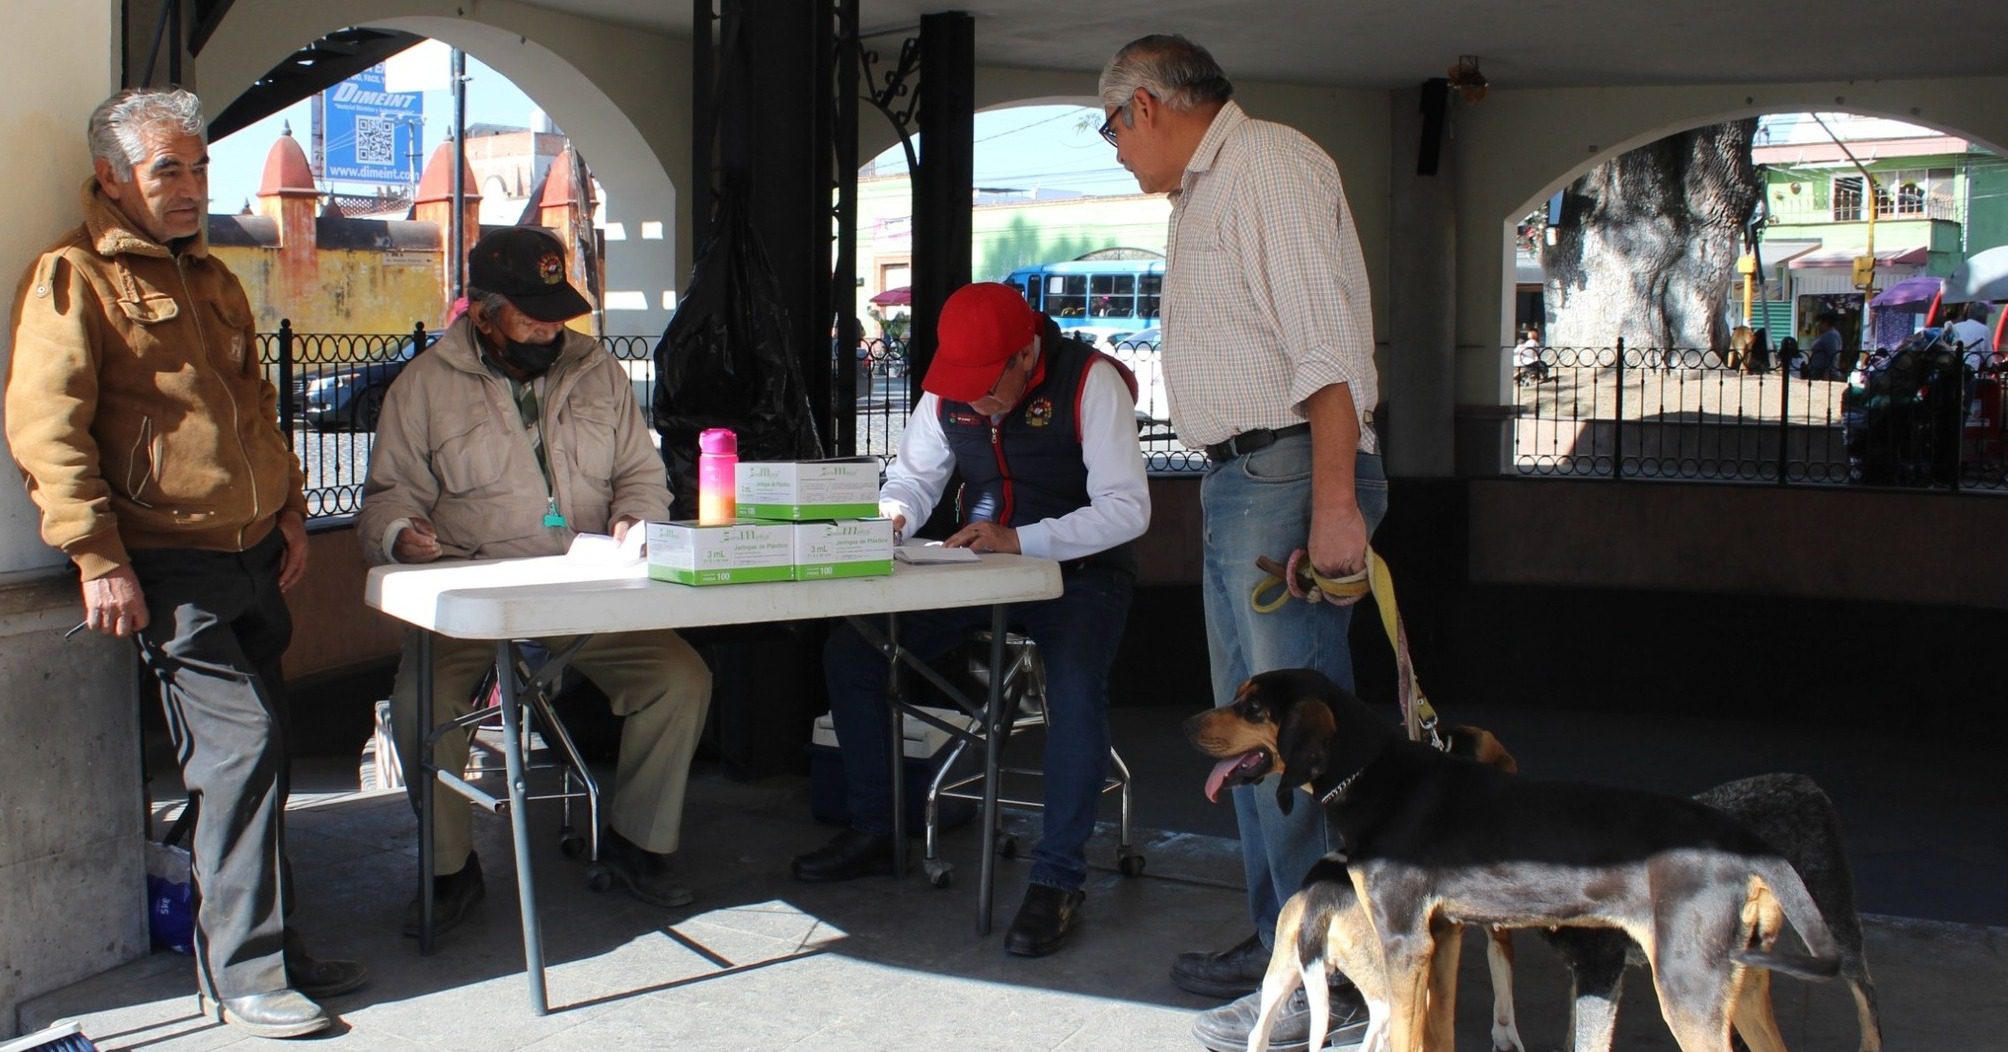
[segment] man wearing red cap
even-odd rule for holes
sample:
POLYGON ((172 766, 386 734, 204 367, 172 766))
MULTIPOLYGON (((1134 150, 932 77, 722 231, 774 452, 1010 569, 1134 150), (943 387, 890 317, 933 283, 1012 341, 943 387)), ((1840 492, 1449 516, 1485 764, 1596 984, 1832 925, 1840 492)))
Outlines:
MULTIPOLYGON (((1035 957, 1057 952, 1078 920, 1086 871, 1084 846, 1092 831, 1109 753, 1107 682, 1130 602, 1134 576, 1132 542, 1148 526, 1150 506, 1134 415, 1135 388, 1114 361, 1060 332, 1010 285, 983 283, 964 286, 945 302, 938 326, 938 347, 881 494, 880 509, 900 531, 926 521, 954 473, 964 481, 958 497, 959 528, 945 543, 982 552, 1016 552, 1061 562, 1065 593, 1056 599, 1013 607, 1011 626, 1036 642, 1047 668, 1043 831, 1024 900, 1005 940, 1008 953, 1035 957)), ((891 737, 883 701, 886 659, 849 627, 841 627, 826 645, 825 669, 833 719, 844 757, 851 826, 823 848, 794 859, 793 873, 804 881, 838 881, 892 869, 891 737)), ((901 620, 900 643, 925 659, 938 656, 990 622, 987 609, 970 608, 911 615, 901 620)))
MULTIPOLYGON (((564 325, 591 307, 567 281, 563 247, 540 228, 514 227, 486 233, 470 252, 467 312, 399 375, 386 396, 355 528, 372 563, 562 555, 580 531, 622 537, 641 522, 668 518, 669 497, 664 470, 623 368, 591 338, 564 325)), ((673 631, 595 634, 575 653, 572 665, 603 690, 623 725, 608 828, 599 841, 600 859, 636 898, 663 909, 686 905, 694 894, 671 873, 668 857, 678 846, 685 786, 710 695, 710 674, 693 648, 673 631)), ((466 802, 442 798, 434 811, 435 932, 454 927, 485 893, 466 802)), ((437 718, 455 718, 469 711, 471 696, 493 661, 492 643, 438 637, 432 649, 437 718)), ((406 640, 392 695, 394 731, 402 756, 416 755, 416 635, 406 640)), ((440 735, 433 755, 441 769, 456 770, 467 762, 467 735, 458 731, 440 735)), ((414 899, 405 915, 404 934, 419 935, 419 903, 414 899)), ((563 638, 540 641, 554 653, 571 642, 563 638)))

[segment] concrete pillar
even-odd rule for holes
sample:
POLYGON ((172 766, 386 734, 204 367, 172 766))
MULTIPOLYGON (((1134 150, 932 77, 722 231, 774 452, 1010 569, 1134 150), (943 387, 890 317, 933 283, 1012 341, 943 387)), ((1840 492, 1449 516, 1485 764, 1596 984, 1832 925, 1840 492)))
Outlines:
POLYGON ((139 714, 135 706, 135 651, 131 643, 86 632, 65 640, 63 633, 81 618, 80 593, 66 577, 0 588, 0 726, 9 729, 0 739, 0 1041, 16 1034, 18 1005, 148 953, 142 848, 145 825, 140 780, 139 714))
MULTIPOLYGON (((81 616, 79 591, 62 555, 40 542, 39 516, 12 471, 0 483, 0 737, 0 1042, 16 1033, 19 1003, 134 959, 147 951, 141 855, 142 834, 133 647, 91 635, 62 636, 81 616)), ((90 110, 118 87, 122 31, 119 0, 27 0, 10 6, 9 89, 0 93, 0 126, 9 129, 10 141, 37 144, 35 149, 0 152, 0 181, 19 205, 0 228, 0 267, 11 287, 36 253, 81 221, 79 191, 91 168, 82 130, 90 110)), ((12 353, 13 303, 0 305, 0 369, 12 353)))
POLYGON ((918 114, 920 145, 919 165, 912 174, 913 218, 912 322, 908 377, 910 405, 920 400, 921 382, 936 347, 936 325, 947 296, 971 279, 975 22, 967 13, 952 11, 922 16, 919 90, 923 101, 918 114))
POLYGON ((1418 158, 1427 147, 1421 88, 1391 92, 1390 217, 1387 293, 1390 348, 1383 376, 1383 399, 1387 417, 1380 429, 1388 472, 1403 477, 1447 477, 1454 474, 1456 253, 1456 153, 1452 137, 1446 131, 1436 146, 1436 174, 1418 174, 1418 158))

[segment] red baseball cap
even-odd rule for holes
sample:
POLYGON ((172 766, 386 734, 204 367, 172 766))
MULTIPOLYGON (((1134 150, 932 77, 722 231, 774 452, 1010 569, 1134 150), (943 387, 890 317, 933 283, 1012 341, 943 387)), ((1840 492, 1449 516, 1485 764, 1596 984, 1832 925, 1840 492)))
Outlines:
POLYGON ((970 402, 983 398, 1001 377, 1005 360, 1031 343, 1041 329, 1041 316, 1031 308, 1018 289, 1010 285, 986 282, 969 284, 957 290, 945 301, 937 327, 938 342, 933 359, 922 383, 923 389, 947 401, 970 402))

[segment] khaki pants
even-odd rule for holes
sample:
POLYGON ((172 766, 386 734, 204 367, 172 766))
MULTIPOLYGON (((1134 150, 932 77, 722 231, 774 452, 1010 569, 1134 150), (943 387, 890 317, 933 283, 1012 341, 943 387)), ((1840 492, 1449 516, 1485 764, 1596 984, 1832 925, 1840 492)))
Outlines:
MULTIPOLYGON (((711 674, 694 649, 672 630, 601 634, 588 639, 571 663, 609 697, 613 713, 625 717, 610 809, 610 826, 625 838, 652 852, 668 853, 677 850, 689 766, 701 732, 711 688, 711 674)), ((472 693, 494 661, 495 642, 434 636, 434 720, 441 723, 470 711, 472 693)), ((471 806, 449 791, 435 791, 434 873, 444 876, 461 870, 471 849, 471 806)), ((406 638, 392 696, 393 728, 400 756, 412 761, 418 756, 416 633, 406 638)), ((441 770, 458 771, 465 767, 469 749, 464 731, 444 733, 435 745, 434 762, 441 770)), ((553 637, 539 641, 555 653, 577 637, 553 637)), ((416 781, 407 788, 416 807, 416 781)))

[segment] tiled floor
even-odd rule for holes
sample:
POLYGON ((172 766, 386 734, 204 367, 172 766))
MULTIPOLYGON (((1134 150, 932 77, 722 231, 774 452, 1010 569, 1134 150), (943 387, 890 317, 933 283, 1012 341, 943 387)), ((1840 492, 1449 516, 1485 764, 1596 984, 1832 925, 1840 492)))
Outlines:
MULTIPOLYGON (((554 1012, 540 1019, 528 1011, 506 824, 476 821, 489 896, 429 959, 396 930, 413 878, 414 824, 400 794, 342 792, 353 764, 303 764, 289 828, 301 903, 295 920, 321 954, 364 959, 375 973, 368 988, 329 1002, 342 1024, 315 1044, 360 1049, 1065 1049, 1192 1049, 1190 1019, 1209 1002, 1178 992, 1164 975, 1176 951, 1230 946, 1248 932, 1237 857, 1222 808, 1207 808, 1197 788, 1205 763, 1180 751, 1170 710, 1119 710, 1118 737, 1136 773, 1145 876, 1129 880, 1115 873, 1112 828, 1092 846, 1087 925, 1063 953, 1037 962, 1008 957, 1000 946, 1028 866, 1002 863, 996 934, 974 933, 975 831, 951 833, 947 854, 960 865, 953 888, 934 890, 919 875, 818 886, 788 880, 786 860, 831 834, 809 819, 804 779, 734 784, 701 764, 692 788, 680 863, 700 896, 692 907, 668 912, 584 889, 582 867, 559 856, 550 811, 537 811, 536 869, 554 1012)), ((1689 791, 1758 769, 1805 769, 1829 787, 1847 819, 1868 912, 2004 923, 2002 774, 1968 771, 1947 783, 1948 760, 1926 745, 1814 734, 1782 737, 1740 726, 1558 714, 1459 712, 1500 732, 1526 769, 1689 791)), ((1867 934, 1890 1047, 1918 1050, 1997 1048, 2008 1014, 2008 930, 1875 915, 1867 934)), ((161 953, 26 1005, 23 1028, 76 1017, 102 1049, 190 1050, 262 1044, 196 1018, 188 959, 161 953)), ((1521 936, 1518 981, 1520 1027, 1533 1049, 1564 1046, 1567 979, 1537 938, 1521 936)), ((1777 981, 1778 1014, 1795 1049, 1854 1048, 1853 1013, 1841 988, 1777 981)), ((1489 1006, 1482 954, 1475 941, 1464 958, 1459 1048, 1485 1049, 1489 1006)), ((1642 975, 1634 974, 1618 1047, 1656 1052, 1673 1048, 1642 975)), ((1012 816, 1027 840, 1036 830, 1012 816)))

